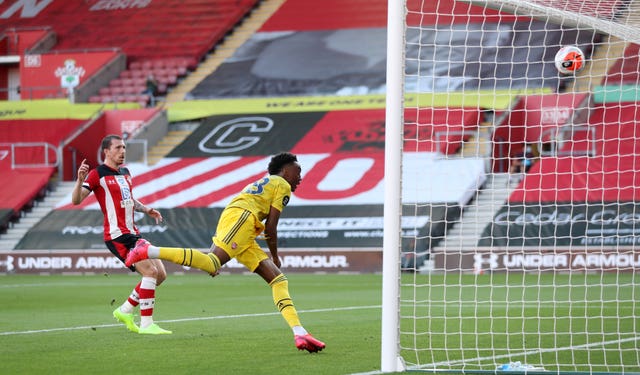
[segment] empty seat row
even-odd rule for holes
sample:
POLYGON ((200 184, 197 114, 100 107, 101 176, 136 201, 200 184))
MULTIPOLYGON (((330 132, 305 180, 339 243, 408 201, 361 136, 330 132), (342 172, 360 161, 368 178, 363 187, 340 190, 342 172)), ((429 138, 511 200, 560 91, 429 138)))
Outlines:
MULTIPOLYGON (((99 95, 121 95, 140 94, 146 91, 146 85, 132 85, 130 86, 113 86, 100 88, 98 92, 99 95)), ((166 84, 160 83, 157 89, 159 95, 163 95, 166 94, 168 88, 166 84)))
POLYGON ((110 81, 109 84, 110 87, 116 87, 139 86, 144 86, 146 82, 146 77, 141 77, 137 78, 117 78, 110 81))
MULTIPOLYGON (((147 78, 115 78, 109 82, 109 87, 118 87, 141 86, 146 86, 147 78)), ((168 76, 154 76, 155 80, 160 84, 163 84, 168 86, 172 86, 177 83, 178 77, 174 75, 168 76)))
POLYGON ((149 95, 144 95, 95 95, 90 97, 89 100, 90 103, 121 103, 125 102, 132 103, 137 103, 144 107, 149 103, 150 99, 149 95))
POLYGON ((155 76, 173 76, 182 77, 187 74, 187 67, 181 67, 169 68, 153 67, 155 68, 150 68, 132 69, 124 70, 120 73, 119 78, 124 79, 133 79, 140 78, 145 79, 149 74, 153 74, 155 76))
POLYGON ((180 68, 191 69, 197 66, 198 62, 195 58, 177 57, 171 58, 163 58, 146 60, 142 60, 134 61, 129 64, 129 70, 139 70, 161 68, 180 68))

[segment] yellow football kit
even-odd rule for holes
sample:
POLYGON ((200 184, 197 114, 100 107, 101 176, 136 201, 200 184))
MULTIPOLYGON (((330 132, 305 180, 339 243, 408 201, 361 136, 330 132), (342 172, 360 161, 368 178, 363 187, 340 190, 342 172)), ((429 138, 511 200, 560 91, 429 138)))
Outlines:
POLYGON ((230 202, 222 213, 217 226, 216 233, 212 239, 215 245, 223 249, 231 258, 235 258, 252 272, 257 268, 260 262, 268 257, 256 241, 256 237, 265 229, 263 222, 267 217, 272 206, 281 212, 289 201, 291 193, 291 187, 285 179, 276 175, 271 175, 250 184, 230 202))
MULTIPOLYGON (((266 228, 263 222, 268 216, 271 207, 277 208, 281 212, 289 201, 291 193, 291 187, 285 179, 275 174, 261 179, 249 185, 229 203, 222 213, 213 240, 214 244, 224 250, 231 258, 235 258, 253 273, 261 262, 269 257, 261 248, 256 241, 256 237, 266 228)), ((203 253, 193 249, 159 247, 158 258, 175 263, 200 269, 213 275, 217 273, 221 266, 220 259, 213 253, 203 253)), ((268 283, 272 289, 273 301, 289 326, 293 328, 302 326, 288 290, 288 281, 285 275, 281 273, 268 283)))

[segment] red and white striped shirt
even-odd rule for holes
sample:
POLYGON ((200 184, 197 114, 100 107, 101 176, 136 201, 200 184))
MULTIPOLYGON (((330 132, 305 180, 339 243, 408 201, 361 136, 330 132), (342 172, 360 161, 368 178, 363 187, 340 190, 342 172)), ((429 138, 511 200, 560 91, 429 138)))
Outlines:
POLYGON ((124 234, 140 234, 134 222, 134 201, 132 193, 132 186, 130 173, 127 168, 121 168, 117 170, 111 168, 103 164, 89 172, 83 184, 83 187, 93 192, 101 208, 104 215, 104 241, 114 240, 124 234))

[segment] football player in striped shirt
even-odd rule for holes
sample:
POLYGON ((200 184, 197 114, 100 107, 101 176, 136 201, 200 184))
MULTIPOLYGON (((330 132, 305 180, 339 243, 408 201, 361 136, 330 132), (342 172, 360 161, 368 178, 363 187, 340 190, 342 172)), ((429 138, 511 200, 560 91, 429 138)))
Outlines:
MULTIPOLYGON (((124 262, 127 255, 141 237, 134 221, 134 211, 145 213, 159 222, 163 220, 160 212, 143 204, 133 197, 131 176, 127 168, 123 167, 126 154, 126 147, 122 137, 115 135, 108 135, 102 140, 101 147, 104 158, 104 163, 91 170, 84 159, 78 169, 76 183, 72 192, 72 203, 77 206, 93 191, 104 216, 104 240, 108 249, 119 259, 124 262)), ((155 300, 155 290, 166 278, 166 270, 161 260, 144 260, 128 268, 142 274, 142 279, 134 288, 125 302, 113 311, 113 316, 131 331, 141 334, 171 334, 171 331, 160 328, 153 320, 153 315, 155 300), (140 306, 140 326, 136 325, 134 318, 134 308, 140 306)))

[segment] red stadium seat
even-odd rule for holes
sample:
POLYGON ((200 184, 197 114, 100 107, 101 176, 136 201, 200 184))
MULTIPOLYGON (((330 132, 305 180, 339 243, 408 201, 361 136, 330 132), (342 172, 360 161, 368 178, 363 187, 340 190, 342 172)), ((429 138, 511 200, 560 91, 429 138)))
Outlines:
POLYGON ((114 87, 111 87, 110 90, 110 94, 114 96, 120 95, 124 93, 124 87, 118 86, 114 87))
POLYGON ((163 84, 167 86, 172 86, 176 84, 177 82, 177 76, 173 75, 173 76, 162 75, 164 76, 157 76, 157 81, 161 84, 163 84))
POLYGON ((127 86, 123 87, 123 94, 128 95, 134 94, 138 94, 139 93, 137 87, 132 85, 131 86, 127 86))
POLYGON ((109 84, 110 87, 121 87, 122 85, 122 80, 118 78, 114 78, 116 79, 111 80, 109 84))
POLYGON ((135 80, 135 79, 142 78, 144 79, 146 76, 144 71, 143 71, 141 67, 140 69, 132 70, 130 70, 131 74, 131 78, 135 80))
MULTIPOLYGON (((123 8, 113 12, 105 11, 94 11, 96 0, 89 6, 86 1, 74 2, 49 2, 31 17, 8 17, 0 20, 1 29, 50 27, 54 29, 57 36, 57 43, 51 51, 62 51, 104 48, 119 48, 128 59, 128 67, 132 70, 143 68, 166 68, 172 59, 189 69, 195 69, 207 52, 216 46, 260 1, 256 0, 179 0, 169 1, 146 2, 144 7, 132 6, 123 8)), ((123 73, 121 78, 130 78, 128 73, 123 73)))
POLYGON ((128 78, 132 78, 132 75, 130 70, 124 70, 120 73, 119 78, 124 79, 128 78))
POLYGON ((152 73, 155 77, 163 77, 168 75, 168 70, 164 68, 158 68, 156 67, 151 71, 152 73))
MULTIPOLYGON (((176 77, 180 76, 180 72, 177 67, 172 67, 174 68, 168 68, 166 69, 167 73, 167 75, 172 76, 176 76, 176 77)), ((186 74, 186 69, 185 72, 186 74)))
POLYGON ((125 78, 121 79, 121 85, 124 87, 132 86, 134 83, 133 79, 129 78, 125 78))

